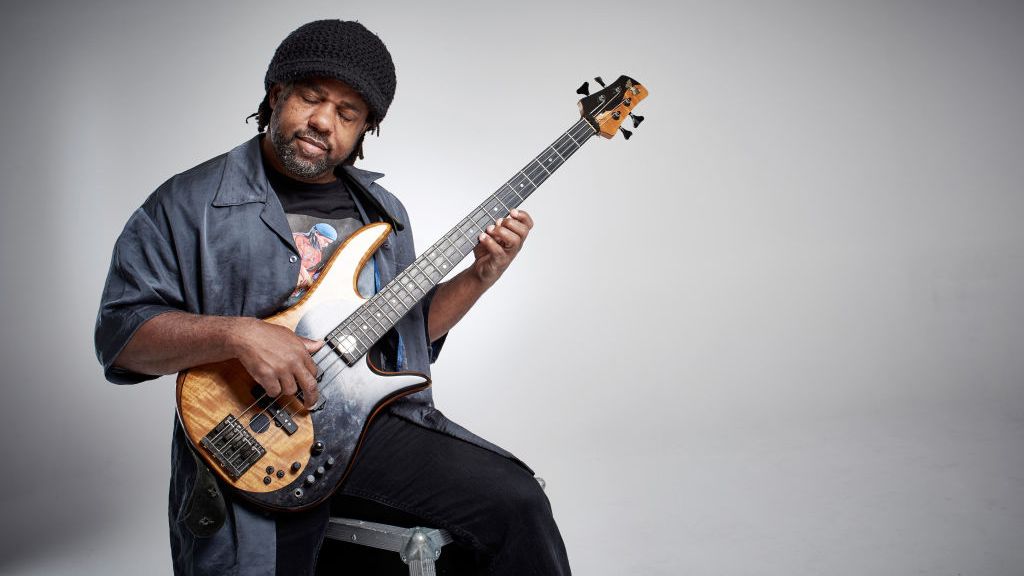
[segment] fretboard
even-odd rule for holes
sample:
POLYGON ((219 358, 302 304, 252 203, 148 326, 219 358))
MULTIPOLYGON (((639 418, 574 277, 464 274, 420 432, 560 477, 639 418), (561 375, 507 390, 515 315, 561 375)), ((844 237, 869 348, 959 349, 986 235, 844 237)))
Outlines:
POLYGON ((407 268, 361 306, 326 337, 327 343, 336 349, 350 366, 361 357, 434 287, 470 253, 479 242, 479 235, 499 218, 507 217, 512 210, 520 205, 596 132, 586 119, 581 119, 473 210, 445 235, 426 250, 407 268))

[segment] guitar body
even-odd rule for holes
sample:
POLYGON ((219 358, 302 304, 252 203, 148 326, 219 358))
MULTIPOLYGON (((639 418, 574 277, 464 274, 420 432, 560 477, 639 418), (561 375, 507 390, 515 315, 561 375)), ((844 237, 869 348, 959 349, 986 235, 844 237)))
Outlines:
MULTIPOLYGON (((265 508, 297 510, 313 506, 331 495, 346 475, 357 452, 363 434, 375 414, 390 401, 430 386, 429 377, 415 372, 385 373, 373 366, 365 355, 349 366, 329 343, 312 357, 320 367, 319 403, 308 411, 298 397, 282 395, 276 399, 263 397, 263 392, 239 362, 234 360, 196 367, 180 373, 177 382, 177 405, 179 420, 193 446, 210 468, 245 498, 265 508)), ((288 328, 309 339, 324 340, 328 333, 365 302, 356 289, 358 274, 390 232, 388 224, 378 223, 363 227, 348 238, 325 265, 319 277, 297 304, 264 320, 288 328)))

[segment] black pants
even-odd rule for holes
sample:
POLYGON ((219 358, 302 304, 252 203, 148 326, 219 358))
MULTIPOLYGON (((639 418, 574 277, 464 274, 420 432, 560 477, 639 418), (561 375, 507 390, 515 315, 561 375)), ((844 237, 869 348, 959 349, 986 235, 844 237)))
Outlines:
MULTIPOLYGON (((548 499, 532 475, 520 465, 504 457, 471 444, 413 424, 384 412, 373 421, 350 476, 329 503, 302 513, 281 515, 277 519, 277 576, 315 573, 327 576, 385 573, 377 566, 367 568, 368 555, 380 560, 380 554, 329 541, 321 548, 328 519, 332 515, 410 527, 418 525, 449 530, 456 542, 443 549, 437 573, 558 576, 570 574, 565 548, 553 517, 548 499)), ((398 560, 398 554, 390 553, 396 574, 408 574, 408 568, 398 560)))

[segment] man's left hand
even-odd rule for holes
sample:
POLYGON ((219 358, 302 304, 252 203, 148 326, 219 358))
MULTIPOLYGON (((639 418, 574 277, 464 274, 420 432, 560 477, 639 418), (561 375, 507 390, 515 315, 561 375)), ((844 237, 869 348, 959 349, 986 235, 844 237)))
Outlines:
POLYGON ((474 249, 475 260, 472 267, 479 280, 486 286, 492 285, 508 267, 520 250, 530 230, 533 226, 533 221, 528 213, 514 208, 508 217, 498 219, 495 224, 488 226, 485 232, 479 236, 480 243, 474 249))

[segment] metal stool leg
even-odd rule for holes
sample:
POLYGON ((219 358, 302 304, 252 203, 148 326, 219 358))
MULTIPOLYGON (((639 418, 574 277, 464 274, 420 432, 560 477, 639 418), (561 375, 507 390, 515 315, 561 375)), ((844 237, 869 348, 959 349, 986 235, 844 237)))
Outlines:
POLYGON ((442 547, 452 542, 450 534, 446 530, 419 527, 405 528, 346 518, 331 518, 325 534, 328 538, 372 547, 399 553, 401 560, 409 566, 410 576, 432 576, 436 575, 434 562, 440 555, 442 547))
MULTIPOLYGON (((335 517, 330 519, 326 532, 326 537, 336 540, 387 550, 399 553, 401 560, 409 566, 410 576, 436 576, 435 562, 440 556, 442 547, 453 541, 447 530, 421 527, 406 528, 353 519, 335 517)), ((546 482, 540 476, 534 476, 542 489, 546 489, 546 482)))

